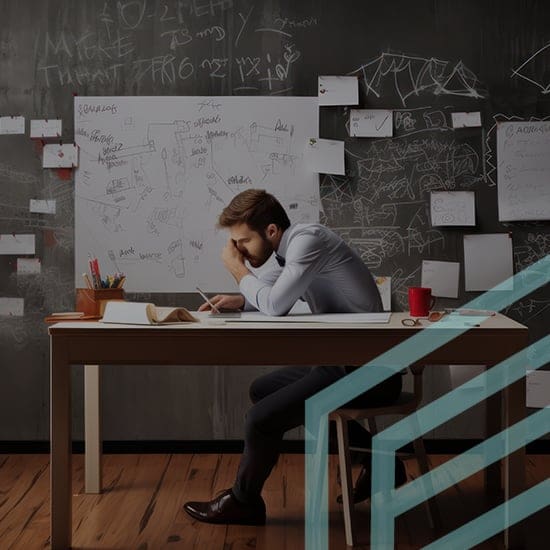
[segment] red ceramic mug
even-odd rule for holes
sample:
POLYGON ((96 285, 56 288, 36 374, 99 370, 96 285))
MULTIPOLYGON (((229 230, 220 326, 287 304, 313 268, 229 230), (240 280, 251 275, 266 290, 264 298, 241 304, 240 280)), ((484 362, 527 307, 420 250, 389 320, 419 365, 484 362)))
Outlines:
POLYGON ((409 307, 411 317, 425 317, 429 315, 429 312, 433 307, 435 303, 435 297, 432 297, 431 292, 431 288, 421 287, 411 287, 408 289, 409 307))

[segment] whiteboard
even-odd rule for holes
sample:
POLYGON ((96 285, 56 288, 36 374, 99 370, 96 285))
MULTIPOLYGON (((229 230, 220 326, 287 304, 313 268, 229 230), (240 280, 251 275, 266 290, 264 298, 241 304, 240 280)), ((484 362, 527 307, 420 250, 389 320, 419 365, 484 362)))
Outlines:
POLYGON ((228 237, 227 231, 216 229, 217 217, 233 197, 245 189, 262 188, 276 196, 285 208, 292 222, 318 222, 320 203, 318 175, 305 167, 302 155, 307 139, 318 136, 318 105, 316 97, 79 97, 75 98, 75 139, 80 148, 80 163, 75 179, 75 278, 77 286, 83 286, 82 273, 87 270, 89 253, 98 257, 102 275, 123 272, 127 275, 125 289, 132 292, 194 292, 197 285, 210 292, 233 291, 238 288, 221 263, 220 253, 228 237))
POLYGON ((499 215, 499 221, 538 220, 550 220, 550 122, 540 121, 530 121, 528 122, 500 122, 497 126, 497 159, 498 163, 497 176, 499 215))

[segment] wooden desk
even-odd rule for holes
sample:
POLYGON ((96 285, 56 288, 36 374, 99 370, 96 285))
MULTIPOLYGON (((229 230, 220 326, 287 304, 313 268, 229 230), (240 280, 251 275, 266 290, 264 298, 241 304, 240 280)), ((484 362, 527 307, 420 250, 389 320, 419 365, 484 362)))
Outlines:
MULTIPOLYGON (((419 327, 405 327, 400 324, 406 313, 393 313, 390 323, 362 325, 287 323, 239 323, 223 325, 196 324, 169 326, 105 325, 97 322, 59 323, 49 327, 51 346, 51 541, 53 550, 70 548, 72 535, 71 438, 71 399, 70 366, 76 364, 88 365, 87 370, 87 419, 95 424, 96 483, 100 488, 100 427, 98 364, 169 365, 331 365, 362 365, 418 332, 419 327)), ((469 330, 423 358, 424 364, 483 364, 490 367, 524 348, 528 342, 528 332, 526 327, 502 315, 497 315, 486 320, 481 327, 469 330)), ((525 380, 521 379, 488 400, 486 423, 488 436, 524 418, 526 414, 525 397, 525 380)), ((503 459, 505 499, 520 493, 525 489, 525 449, 523 448, 503 459)), ((489 491, 500 491, 500 463, 486 469, 486 485, 489 491)), ((521 548, 523 540, 521 527, 513 526, 504 533, 506 547, 521 548)))

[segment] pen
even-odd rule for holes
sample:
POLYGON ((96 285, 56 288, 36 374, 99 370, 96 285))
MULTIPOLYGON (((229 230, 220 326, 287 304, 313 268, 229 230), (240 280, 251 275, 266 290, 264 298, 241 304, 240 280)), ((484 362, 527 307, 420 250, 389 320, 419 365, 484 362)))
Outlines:
POLYGON ((199 287, 197 285, 196 289, 199 293, 201 296, 206 302, 215 312, 220 313, 219 309, 214 305, 199 287))
POLYGON ((89 278, 87 274, 85 273, 82 274, 82 275, 84 279, 88 289, 92 289, 93 287, 89 278))

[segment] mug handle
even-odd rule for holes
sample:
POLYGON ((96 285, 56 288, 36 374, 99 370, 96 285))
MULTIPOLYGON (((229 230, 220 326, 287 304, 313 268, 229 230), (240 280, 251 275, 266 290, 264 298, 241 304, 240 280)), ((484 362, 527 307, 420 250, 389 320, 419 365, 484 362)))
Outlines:
POLYGON ((436 302, 436 297, 432 296, 431 297, 429 310, 431 311, 434 307, 436 302))

